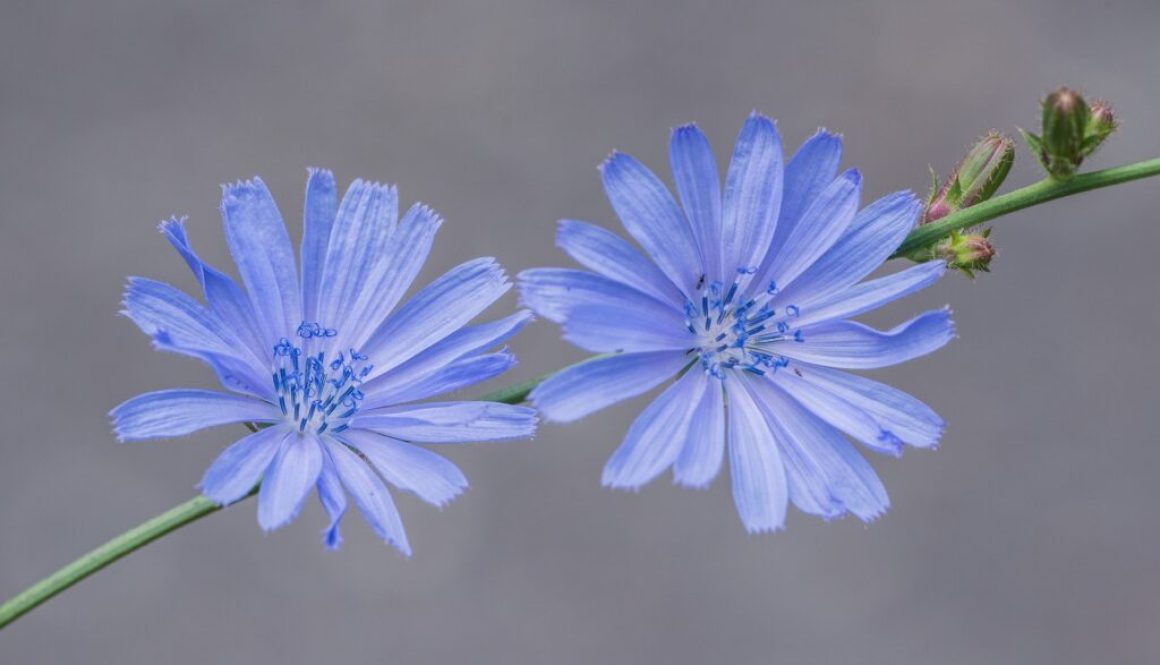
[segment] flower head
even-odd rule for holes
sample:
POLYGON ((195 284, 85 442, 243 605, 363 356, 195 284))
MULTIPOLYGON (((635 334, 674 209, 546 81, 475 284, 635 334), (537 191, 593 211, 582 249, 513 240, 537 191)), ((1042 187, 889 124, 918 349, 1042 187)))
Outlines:
POLYGON ((524 271, 518 279, 524 304, 562 326, 566 340, 599 356, 550 377, 530 397, 549 421, 570 421, 673 380, 637 418, 603 471, 604 485, 635 490, 671 467, 677 484, 704 488, 717 475, 728 448, 735 505, 746 528, 754 533, 781 528, 789 501, 805 512, 831 519, 849 512, 868 522, 889 507, 886 492, 872 469, 842 433, 879 452, 898 456, 904 445, 935 446, 944 422, 920 401, 885 385, 841 370, 886 367, 929 353, 953 338, 953 328, 947 310, 930 311, 884 333, 848 319, 933 284, 945 271, 944 261, 932 261, 877 279, 861 281, 885 261, 913 227, 922 205, 911 193, 894 193, 859 210, 860 175, 855 169, 839 173, 841 138, 820 130, 784 166, 780 139, 772 121, 754 113, 742 127, 722 189, 710 144, 694 125, 675 129, 669 153, 680 206, 655 174, 633 158, 616 152, 601 167, 606 193, 625 228, 648 257, 612 233, 585 222, 561 221, 557 245, 590 271, 547 268, 524 271))
POLYGON ((410 550, 402 523, 384 481, 441 507, 467 487, 467 479, 451 461, 417 444, 487 441, 526 437, 534 433, 535 415, 530 408, 486 402, 421 400, 463 388, 498 375, 516 363, 507 349, 493 350, 530 321, 525 311, 487 324, 466 325, 510 288, 503 271, 492 258, 475 259, 454 268, 404 301, 404 295, 424 263, 441 220, 428 208, 416 203, 399 220, 396 188, 356 180, 339 202, 334 176, 328 171, 312 170, 307 183, 300 273, 283 220, 265 184, 257 178, 223 187, 222 212, 227 242, 243 285, 201 261, 189 244, 182 219, 163 222, 160 229, 190 267, 202 287, 204 304, 166 283, 131 277, 124 298, 124 312, 163 350, 195 357, 210 365, 228 392, 183 388, 149 393, 130 399, 110 412, 120 441, 179 436, 213 425, 248 423, 256 430, 228 447, 210 466, 199 486, 205 495, 224 506, 246 496, 260 480, 258 520, 263 529, 275 529, 293 520, 310 491, 315 489, 330 519, 323 542, 332 549, 341 543, 338 527, 350 496, 377 535, 409 556, 410 550))

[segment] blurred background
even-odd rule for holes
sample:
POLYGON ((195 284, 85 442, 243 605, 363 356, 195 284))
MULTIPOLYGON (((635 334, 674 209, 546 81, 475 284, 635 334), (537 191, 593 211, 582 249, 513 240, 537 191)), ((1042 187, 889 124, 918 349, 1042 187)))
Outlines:
MULTIPOLYGON (((182 357, 159 354, 118 310, 122 282, 130 273, 195 287, 183 264, 154 228, 162 217, 187 214, 194 245, 213 264, 229 266, 217 213, 220 183, 261 173, 297 238, 306 166, 330 166, 344 183, 358 176, 398 183, 403 204, 427 201, 447 219, 421 282, 472 256, 494 255, 511 270, 568 263, 553 245, 555 220, 569 216, 616 227, 595 167, 613 147, 632 153, 667 177, 668 128, 697 120, 724 162, 742 120, 753 107, 775 117, 789 149, 822 126, 846 134, 846 163, 863 169, 866 200, 906 187, 926 193, 929 164, 945 174, 974 138, 989 129, 1038 124, 1037 98, 1063 82, 1112 101, 1124 126, 1086 167, 1095 168, 1156 156, 1160 6, 1151 0, 742 3, 524 1, 420 2, 3 3, 0 24, 0 597, 8 597, 91 547, 188 497, 209 461, 240 432, 225 427, 179 440, 117 445, 105 412, 137 392, 176 386, 213 386, 210 370, 182 357)), ((545 426, 535 441, 448 449, 473 483, 468 493, 442 511, 397 494, 415 556, 405 561, 350 515, 343 550, 328 554, 318 542, 325 519, 314 500, 292 526, 265 536, 256 525, 253 501, 230 508, 132 555, 21 620, 0 636, 2 663, 458 662, 463 663, 1140 663, 1160 660, 1157 388, 1160 311, 1157 307, 1158 182, 1146 180, 1034 208, 998 222, 994 271, 971 282, 958 275, 869 319, 883 326, 945 302, 953 306, 961 338, 936 355, 875 376, 922 397, 951 423, 940 450, 872 460, 892 494, 892 512, 869 528, 852 519, 828 524, 792 511, 785 533, 748 537, 735 514, 724 475, 706 492, 683 491, 660 479, 636 495, 602 490, 599 470, 646 399, 614 407, 571 427, 545 426)), ((523 362, 511 379, 526 378, 582 357, 539 322, 512 343, 523 362)), ((1007 189, 1039 177, 1022 146, 1007 189)), ((511 312, 514 295, 488 314, 511 312)))

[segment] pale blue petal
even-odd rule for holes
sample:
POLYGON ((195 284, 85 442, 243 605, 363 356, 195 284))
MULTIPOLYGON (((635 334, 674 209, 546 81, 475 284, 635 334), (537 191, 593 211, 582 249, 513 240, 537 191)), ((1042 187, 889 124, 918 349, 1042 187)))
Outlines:
POLYGON ((465 388, 498 376, 517 364, 515 356, 505 349, 495 353, 463 358, 453 362, 419 379, 413 383, 395 383, 379 385, 364 384, 363 391, 366 395, 361 408, 368 409, 415 401, 465 388))
POLYGON ((241 439, 230 446, 214 460, 205 473, 199 486, 203 494, 220 505, 228 505, 246 496, 257 484, 277 453, 284 438, 293 435, 289 426, 280 424, 262 429, 241 439))
POLYGON ((411 551, 400 516, 387 488, 373 468, 344 444, 333 442, 328 444, 328 450, 334 463, 339 478, 370 527, 377 536, 395 547, 406 556, 410 557, 411 551))
POLYGON ((728 398, 728 443, 733 499, 740 518, 749 534, 780 530, 784 525, 789 491, 782 459, 765 417, 751 392, 751 380, 744 375, 738 374, 724 382, 728 398))
POLYGON ((383 254, 367 276, 357 299, 343 315, 346 333, 340 328, 338 338, 340 348, 361 348, 369 336, 386 318, 398 303, 419 273, 428 256, 442 221, 431 209, 416 203, 406 213, 391 237, 383 254))
POLYGON ((674 314, 682 310, 683 305, 666 304, 622 283, 600 275, 585 271, 559 268, 536 268, 523 271, 518 276, 521 303, 546 319, 559 323, 567 319, 570 311, 579 307, 594 306, 605 306, 626 309, 639 309, 641 316, 651 319, 676 321, 678 326, 683 327, 683 320, 674 314))
POLYGON ((198 358, 210 364, 218 374, 225 387, 262 397, 270 397, 270 388, 265 368, 246 345, 239 342, 232 331, 214 314, 208 311, 186 294, 169 285, 144 278, 130 278, 124 296, 122 313, 129 317, 144 332, 151 337, 158 349, 198 358))
POLYGON ((756 273, 755 284, 768 287, 772 267, 781 263, 778 259, 783 256, 787 240, 804 212, 835 178, 841 157, 841 137, 819 130, 817 134, 804 142, 785 167, 785 183, 780 211, 773 239, 756 273))
POLYGON ((661 351, 657 352, 631 353, 594 358, 567 367, 548 377, 533 390, 529 397, 532 402, 548 420, 556 422, 571 422, 616 403, 644 393, 676 375, 679 370, 690 362, 683 351, 661 351))
POLYGON ((814 366, 798 365, 795 371, 780 371, 770 375, 770 380, 790 395, 805 408, 824 421, 848 434, 876 452, 896 457, 901 455, 904 442, 898 435, 886 428, 867 413, 835 393, 803 378, 815 370, 814 366))
POLYGON ((131 441, 155 438, 182 436, 207 427, 244 422, 273 422, 282 418, 280 411, 269 403, 239 396, 199 389, 173 389, 142 394, 126 401, 109 412, 115 433, 119 441, 131 441))
POLYGON ((350 430, 342 434, 344 438, 366 458, 387 482, 403 490, 412 492, 425 501, 441 508, 461 493, 468 485, 467 479, 456 466, 444 457, 414 445, 369 432, 358 430, 350 430))
POLYGON ((318 481, 317 488, 319 499, 330 520, 329 524, 323 532, 323 545, 330 550, 337 550, 343 541, 338 527, 347 509, 347 499, 329 450, 329 446, 323 446, 323 466, 318 481))
POLYGON ((202 261, 194 251, 186 235, 183 221, 175 218, 160 224, 160 229, 174 247, 185 260, 201 286, 208 308, 258 357, 264 357, 269 351, 267 341, 260 336, 252 306, 241 288, 228 276, 202 261))
POLYGON ((268 531, 276 529, 292 521, 298 514, 306 497, 317 484, 323 465, 322 443, 311 433, 292 433, 285 437, 276 456, 265 472, 258 496, 258 521, 262 529, 268 531))
POLYGON ((881 428, 891 432, 907 444, 923 448, 936 446, 945 428, 945 421, 931 408, 913 396, 887 385, 857 375, 818 366, 798 364, 802 380, 834 395, 866 413, 878 423, 881 428))
POLYGON ((296 328, 301 319, 301 302, 294 252, 280 213, 269 191, 259 177, 252 180, 223 187, 221 207, 227 243, 246 288, 252 307, 259 316, 259 329, 271 343, 296 328))
POLYGON ((849 369, 869 369, 885 367, 908 361, 939 349, 954 338, 954 328, 948 309, 929 311, 887 332, 882 332, 852 321, 836 321, 813 326, 803 332, 803 343, 786 343, 777 345, 777 352, 790 358, 829 367, 849 369))
MULTIPOLYGON (((724 390, 717 380, 710 380, 691 420, 688 435, 674 464, 674 481, 680 485, 693 488, 706 488, 718 474, 723 460, 725 445, 725 413, 724 390)), ((698 367, 689 371, 698 371, 698 367)))
POLYGON ((624 441, 607 462, 602 475, 603 485, 617 489, 637 489, 649 482, 674 463, 688 434, 692 418, 709 381, 703 372, 690 371, 680 378, 645 408, 630 427, 624 441))
POLYGON ((873 521, 888 509, 889 501, 885 488, 870 465, 837 430, 803 408, 773 384, 759 380, 751 383, 780 449, 790 483, 790 499, 803 511, 830 518, 849 512, 865 522, 873 521))
MULTIPOLYGON (((331 232, 321 276, 318 306, 318 322, 325 327, 335 328, 343 339, 350 336, 350 328, 360 323, 356 301, 375 285, 390 257, 387 252, 389 240, 395 230, 398 217, 397 192, 393 186, 356 180, 348 189, 339 206, 331 232)), ((351 345, 341 343, 339 348, 351 345)))
MULTIPOLYGON (((749 275, 758 268, 768 251, 776 229, 783 191, 783 155, 780 137, 773 122, 765 117, 753 112, 745 122, 737 139, 725 182, 722 218, 723 282, 727 284, 732 281, 731 271, 742 270, 749 275)), ((749 278, 744 275, 735 275, 743 282, 749 278)))
MULTIPOLYGON (((817 133, 802 144, 786 165, 784 194, 775 238, 786 237, 806 210, 836 177, 842 154, 842 137, 819 128, 817 133)), ((775 251, 780 245, 774 240, 775 251)))
POLYGON ((522 309, 516 313, 495 321, 462 328, 404 363, 363 384, 363 392, 369 395, 378 394, 388 395, 411 390, 412 386, 427 380, 449 365, 466 357, 490 349, 514 336, 532 319, 531 313, 522 309))
POLYGON ((756 283, 759 288, 764 289, 772 282, 782 289, 789 285, 832 247, 846 233, 858 210, 861 188, 861 177, 857 170, 851 169, 839 176, 816 197, 813 202, 803 213, 786 239, 771 267, 770 275, 760 277, 756 283))
POLYGON ((146 278, 130 276, 122 300, 122 313, 132 320, 143 332, 153 338, 164 332, 168 346, 174 351, 199 352, 207 351, 215 353, 232 355, 239 354, 241 358, 250 359, 257 365, 259 361, 248 350, 240 346, 232 331, 214 314, 183 292, 167 284, 146 278))
POLYGON ((703 271, 695 240, 688 222, 665 186, 650 170, 634 158, 615 151, 601 166, 605 190, 612 206, 626 229, 670 280, 689 298, 695 294, 695 285, 703 271))
POLYGON ((875 201, 856 214, 846 233, 783 292, 779 302, 793 302, 822 297, 856 284, 880 266, 894 251, 913 227, 922 206, 921 202, 910 192, 898 192, 875 201))
POLYGON ((721 248, 722 202, 718 167, 708 140, 695 125, 690 124, 673 129, 669 150, 670 162, 677 192, 698 244, 704 267, 709 279, 724 280, 725 276, 721 268, 721 248))
POLYGON ((411 297, 402 307, 391 315, 372 335, 361 351, 376 360, 375 368, 369 379, 382 374, 432 346, 463 326, 489 306, 510 288, 502 269, 493 259, 485 257, 469 261, 449 271, 411 297))
POLYGON ((694 346, 695 340, 691 332, 686 329, 683 317, 674 312, 663 315, 651 308, 626 308, 607 304, 581 306, 572 310, 563 326, 565 340, 586 350, 597 353, 609 353, 672 350, 688 350, 694 346))
POLYGON ((318 305, 322 275, 332 230, 338 210, 337 186, 332 172, 324 169, 310 169, 305 191, 303 235, 301 249, 302 297, 303 318, 308 321, 317 321, 318 305))
POLYGON ((643 256, 640 252, 618 236, 602 228, 585 222, 570 220, 560 220, 555 243, 572 258, 590 270, 626 285, 676 307, 682 307, 686 299, 679 290, 651 260, 643 256))
POLYGON ((360 411, 351 421, 351 427, 371 430, 379 434, 410 442, 431 443, 450 443, 495 441, 529 437, 536 432, 536 411, 531 408, 500 403, 479 401, 433 402, 360 411))
POLYGON ((842 291, 835 292, 814 302, 799 303, 800 317, 793 321, 798 328, 830 320, 850 318, 878 308, 893 301, 917 292, 936 282, 946 271, 945 261, 936 260, 912 266, 899 272, 859 284, 842 291))

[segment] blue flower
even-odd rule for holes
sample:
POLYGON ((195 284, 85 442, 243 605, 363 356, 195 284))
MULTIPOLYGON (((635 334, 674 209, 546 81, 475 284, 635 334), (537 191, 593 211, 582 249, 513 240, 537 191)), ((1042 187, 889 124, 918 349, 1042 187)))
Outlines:
POLYGON ((669 155, 680 205, 654 174, 632 157, 614 152, 601 167, 606 193, 621 222, 648 257, 612 233, 585 222, 562 220, 556 244, 590 271, 547 268, 528 270, 518 276, 523 303, 563 327, 564 339, 599 356, 550 377, 530 397, 547 420, 566 423, 675 379, 638 417, 602 472, 605 486, 636 490, 672 466, 676 484, 705 488, 718 473, 728 447, 734 502, 747 531, 760 532, 781 529, 790 500, 802 511, 829 519, 851 513, 868 522, 888 509, 887 493, 875 472, 842 433, 877 452, 898 456, 904 445, 935 446, 945 424, 927 405, 893 388, 840 370, 882 368, 940 349, 955 335, 947 310, 927 312, 885 333, 848 320, 934 283, 945 271, 940 261, 921 264, 884 277, 861 281, 885 261, 912 228, 921 206, 910 192, 891 194, 859 210, 860 174, 854 169, 838 174, 841 138, 820 130, 784 166, 780 139, 772 121, 754 113, 742 127, 721 192, 718 169, 706 137, 693 125, 675 129, 669 155))
POLYGON ((398 513, 384 481, 441 507, 468 486, 464 474, 447 459, 415 444, 490 441, 531 436, 536 420, 533 409, 496 403, 465 401, 417 402, 488 380, 515 365, 508 350, 492 351, 530 321, 526 310, 490 323, 465 326, 511 287, 493 258, 474 259, 450 270, 397 307, 426 260, 441 219, 418 203, 399 219, 396 188, 355 180, 339 203, 334 177, 329 171, 311 170, 306 189, 300 275, 291 243, 276 204, 260 178, 223 187, 222 210, 226 239, 244 286, 200 260, 189 244, 182 220, 162 222, 160 229, 185 260, 202 287, 205 305, 166 283, 131 277, 124 298, 124 313, 152 338, 156 348, 198 358, 210 366, 229 393, 197 389, 164 390, 134 397, 110 412, 120 441, 180 436, 213 425, 250 422, 262 426, 230 446, 211 464, 200 484, 201 492, 222 506, 244 498, 259 480, 258 522, 271 531, 293 520, 313 488, 331 520, 323 541, 331 549, 341 544, 338 527, 350 496, 377 535, 409 556, 410 548, 398 513))

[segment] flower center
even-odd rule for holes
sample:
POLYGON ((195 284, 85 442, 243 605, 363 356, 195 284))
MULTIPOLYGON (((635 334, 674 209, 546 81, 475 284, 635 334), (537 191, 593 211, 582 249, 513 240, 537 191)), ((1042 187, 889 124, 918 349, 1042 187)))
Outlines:
POLYGON ((358 387, 374 367, 364 362, 369 358, 353 349, 348 349, 346 353, 339 349, 327 349, 329 339, 335 337, 337 332, 318 323, 303 321, 295 332, 300 342, 296 345, 283 336, 273 348, 272 379, 279 406, 288 420, 297 426, 300 432, 311 430, 319 434, 326 432, 336 433, 347 429, 349 420, 357 411, 364 396, 358 387))
MULTIPOLYGON (((801 330, 794 327, 790 321, 800 316, 800 309, 795 305, 786 305, 779 310, 773 306, 772 301, 779 291, 772 281, 764 292, 754 295, 742 303, 738 297, 739 280, 735 280, 726 290, 720 281, 706 285, 703 276, 698 285, 700 292, 700 302, 687 301, 685 305, 686 326, 697 337, 697 346, 689 351, 697 355, 704 370, 715 378, 725 379, 725 370, 737 368, 759 375, 788 366, 789 359, 775 352, 777 343, 803 341, 801 330)), ((738 269, 739 274, 749 274, 749 269, 738 269)))

